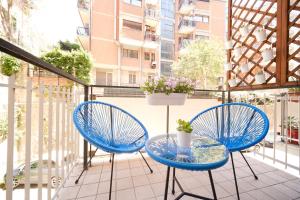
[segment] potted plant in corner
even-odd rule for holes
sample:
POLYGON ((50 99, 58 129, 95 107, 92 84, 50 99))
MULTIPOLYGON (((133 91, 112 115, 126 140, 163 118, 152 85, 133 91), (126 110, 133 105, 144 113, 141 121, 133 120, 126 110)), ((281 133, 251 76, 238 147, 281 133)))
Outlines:
POLYGON ((191 141, 193 128, 192 128, 190 123, 181 119, 178 119, 177 121, 178 125, 177 130, 177 145, 180 147, 186 148, 190 148, 191 145, 191 141))
POLYGON ((146 94, 146 98, 149 105, 182 105, 184 104, 188 94, 192 94, 194 90, 194 83, 190 80, 183 78, 178 79, 174 78, 170 78, 168 79, 161 77, 163 78, 156 78, 152 80, 148 81, 147 80, 141 88, 144 92, 146 94))
POLYGON ((296 117, 292 116, 288 116, 288 118, 286 122, 287 124, 288 138, 291 138, 287 141, 292 144, 296 144, 297 146, 298 142, 298 136, 299 122, 296 117))

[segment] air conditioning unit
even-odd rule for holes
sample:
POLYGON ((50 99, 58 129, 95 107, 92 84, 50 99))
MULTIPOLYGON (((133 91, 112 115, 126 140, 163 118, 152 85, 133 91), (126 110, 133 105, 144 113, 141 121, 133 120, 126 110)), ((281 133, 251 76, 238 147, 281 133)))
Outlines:
POLYGON ((151 64, 151 69, 155 69, 156 67, 156 61, 152 61, 151 64))

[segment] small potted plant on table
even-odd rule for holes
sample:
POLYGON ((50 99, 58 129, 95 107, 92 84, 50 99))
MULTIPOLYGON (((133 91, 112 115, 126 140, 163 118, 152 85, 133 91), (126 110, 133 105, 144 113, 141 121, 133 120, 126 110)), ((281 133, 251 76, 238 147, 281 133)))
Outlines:
POLYGON ((183 78, 178 79, 174 78, 170 78, 168 79, 161 77, 163 78, 158 78, 148 81, 147 80, 141 88, 141 89, 145 92, 147 101, 149 105, 182 105, 184 104, 188 94, 192 94, 194 90, 194 83, 190 80, 183 78))
POLYGON ((191 144, 191 140, 193 128, 192 128, 190 123, 186 121, 180 119, 178 120, 177 121, 178 125, 177 130, 177 145, 180 147, 186 148, 190 148, 191 144))

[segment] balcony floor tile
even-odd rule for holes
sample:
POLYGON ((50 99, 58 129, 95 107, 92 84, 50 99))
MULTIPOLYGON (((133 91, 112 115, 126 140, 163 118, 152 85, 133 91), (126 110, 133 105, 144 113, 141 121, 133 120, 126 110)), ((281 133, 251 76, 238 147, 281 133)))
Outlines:
MULTIPOLYGON (((166 166, 152 160, 145 155, 154 172, 150 174, 149 170, 140 156, 136 154, 131 155, 118 155, 115 157, 116 161, 114 172, 112 195, 112 200, 138 200, 142 199, 153 200, 163 199, 166 171, 166 166)), ((242 158, 240 154, 234 154, 241 200, 271 200, 300 199, 300 180, 299 178, 264 163, 251 157, 247 157, 259 179, 255 180, 251 172, 242 158)), ((73 172, 66 181, 64 186, 58 195, 59 199, 104 200, 108 199, 110 173, 111 165, 109 162, 109 156, 99 156, 94 159, 92 166, 87 172, 85 172, 77 185, 73 184, 83 166, 80 164, 73 169, 73 172)), ((176 172, 177 177, 185 190, 203 196, 212 197, 211 187, 207 172, 201 172, 178 170, 176 172)), ((212 171, 218 199, 225 200, 233 200, 237 199, 230 160, 224 167, 212 171)), ((173 199, 180 194, 179 188, 175 184, 175 195, 171 195, 171 182, 170 180, 168 199, 173 199)), ((181 199, 195 199, 186 196, 181 199)), ((169 179, 172 180, 172 172, 169 179)))

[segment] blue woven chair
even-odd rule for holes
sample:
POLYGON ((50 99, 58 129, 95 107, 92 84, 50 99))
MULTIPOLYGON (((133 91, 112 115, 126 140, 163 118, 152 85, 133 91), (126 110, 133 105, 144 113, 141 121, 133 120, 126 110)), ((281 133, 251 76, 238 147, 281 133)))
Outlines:
POLYGON ((130 153, 139 151, 142 157, 146 163, 151 173, 153 172, 143 155, 140 151, 145 145, 145 143, 148 138, 148 133, 146 129, 142 123, 133 116, 124 110, 120 108, 113 105, 97 101, 89 101, 79 104, 73 114, 73 120, 77 129, 84 138, 87 141, 98 149, 111 153, 111 171, 110 188, 109 199, 111 199, 112 179, 113 175, 114 159, 114 155, 117 153, 130 153))
POLYGON ((269 129, 269 121, 265 113, 256 107, 248 104, 242 103, 229 103, 216 106, 203 111, 198 114, 190 121, 192 125, 193 129, 193 134, 201 136, 206 136, 214 139, 220 142, 225 145, 228 149, 230 153, 233 169, 233 171, 238 198, 239 200, 239 194, 233 158, 232 152, 236 152, 239 151, 256 179, 258 179, 256 175, 249 164, 241 151, 255 145, 264 139, 269 129))

